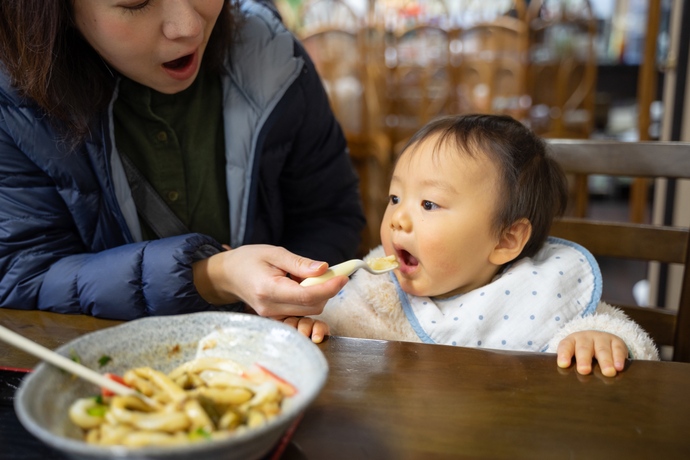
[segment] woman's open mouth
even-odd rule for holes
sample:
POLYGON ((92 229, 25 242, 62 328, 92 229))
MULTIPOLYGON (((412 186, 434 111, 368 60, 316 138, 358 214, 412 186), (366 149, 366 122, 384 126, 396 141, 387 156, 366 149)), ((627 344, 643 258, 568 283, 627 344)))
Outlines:
POLYGON ((163 70, 172 78, 179 81, 186 81, 195 76, 198 70, 200 60, 198 51, 164 63, 162 65, 163 70))
POLYGON ((183 56, 175 60, 164 63, 163 66, 168 69, 175 70, 179 70, 183 69, 191 63, 194 55, 190 53, 189 55, 183 56))

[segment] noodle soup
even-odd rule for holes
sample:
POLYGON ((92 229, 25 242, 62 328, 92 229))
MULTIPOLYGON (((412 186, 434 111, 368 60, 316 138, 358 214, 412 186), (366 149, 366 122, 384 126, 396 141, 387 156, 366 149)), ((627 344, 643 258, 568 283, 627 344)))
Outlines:
MULTIPOLYGON (((288 383, 296 391, 289 397, 281 388, 277 412, 253 427, 250 422, 219 435, 198 431, 179 446, 150 446, 148 441, 137 447, 91 445, 84 440, 85 430, 72 422, 69 417, 70 407, 79 399, 92 398, 100 392, 99 388, 45 363, 40 364, 23 382, 16 395, 15 408, 20 421, 30 432, 44 442, 68 455, 83 458, 175 458, 232 459, 259 458, 269 452, 294 420, 316 397, 325 383, 328 371, 327 363, 317 346, 294 329, 279 322, 252 315, 236 313, 206 312, 186 315, 144 318, 83 336, 55 350, 67 357, 77 356, 83 364, 102 373, 111 373, 124 377, 129 370, 143 380, 150 380, 156 372, 169 376, 176 368, 199 359, 228 360, 245 374, 256 372, 257 365, 288 383)), ((182 382, 175 384, 184 391, 192 390, 192 386, 182 382)), ((117 406, 136 413, 127 401, 117 406)), ((222 414, 208 416, 219 421, 222 414)), ((250 400, 260 392, 255 388, 250 400)), ((211 370, 204 368, 206 379, 211 370)), ((264 413, 272 411, 265 407, 260 410, 264 413)))

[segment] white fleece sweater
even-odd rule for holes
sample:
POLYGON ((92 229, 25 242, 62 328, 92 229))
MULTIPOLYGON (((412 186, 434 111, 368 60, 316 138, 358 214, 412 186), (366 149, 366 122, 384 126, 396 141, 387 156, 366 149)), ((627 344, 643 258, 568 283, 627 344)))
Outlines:
MULTIPOLYGON (((464 295, 463 299, 455 299, 455 303, 411 296, 401 291, 393 275, 372 275, 363 270, 357 271, 342 291, 327 303, 323 313, 314 317, 329 324, 332 335, 375 339, 420 342, 521 351, 538 351, 555 352, 560 341, 573 332, 591 330, 609 332, 621 338, 626 344, 632 359, 659 360, 658 350, 648 334, 618 309, 599 300, 601 289, 594 280, 599 269, 591 258, 595 276, 588 279, 580 274, 574 275, 574 283, 590 284, 581 292, 570 295, 568 305, 583 303, 579 309, 557 307, 546 294, 557 294, 560 302, 561 294, 552 282, 537 284, 538 288, 525 287, 523 281, 512 283, 521 274, 516 271, 515 278, 499 277, 481 289, 488 292, 499 291, 492 297, 477 290, 464 295), (512 295, 509 302, 497 302, 501 297, 512 295), (519 323, 521 308, 526 312, 519 323), (465 309, 450 310, 459 306, 465 309), (489 313, 481 314, 482 308, 489 313), (526 299, 521 305, 519 299, 526 299)), ((525 260, 518 268, 529 275, 538 271, 546 272, 544 265, 531 265, 531 260, 525 260)), ((380 246, 370 252, 366 258, 385 256, 380 246)), ((553 257, 547 255, 546 259, 552 262, 553 257)), ((571 284, 565 285, 570 291, 571 284)))

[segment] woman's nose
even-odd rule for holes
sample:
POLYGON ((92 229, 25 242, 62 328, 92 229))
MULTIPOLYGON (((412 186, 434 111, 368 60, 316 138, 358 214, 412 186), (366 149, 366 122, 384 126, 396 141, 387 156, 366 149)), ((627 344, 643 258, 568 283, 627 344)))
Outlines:
POLYGON ((166 0, 164 3, 166 12, 163 23, 163 33, 165 37, 171 40, 188 37, 196 37, 203 32, 203 21, 201 16, 196 10, 193 4, 188 0, 166 0))

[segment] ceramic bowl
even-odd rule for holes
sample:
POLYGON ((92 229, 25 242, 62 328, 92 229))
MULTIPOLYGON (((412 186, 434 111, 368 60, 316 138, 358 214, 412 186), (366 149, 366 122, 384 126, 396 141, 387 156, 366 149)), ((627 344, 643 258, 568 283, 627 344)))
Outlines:
POLYGON ((316 397, 325 383, 328 371, 327 362, 318 347, 294 329, 279 322, 247 314, 223 312, 204 312, 175 316, 144 318, 84 335, 58 348, 56 352, 69 357, 78 356, 83 364, 102 373, 108 372, 122 375, 128 368, 147 366, 167 372, 203 353, 228 357, 247 367, 257 362, 297 387, 297 394, 284 401, 281 413, 263 426, 220 440, 199 442, 184 446, 132 448, 95 446, 83 442, 81 430, 68 419, 68 408, 76 399, 98 394, 98 388, 46 363, 41 363, 25 378, 16 395, 15 410, 24 427, 43 442, 73 458, 101 459, 106 458, 136 459, 256 459, 270 453, 286 431, 316 397), (198 344, 203 339, 221 334, 224 340, 210 351, 202 351, 198 344), (112 359, 101 368, 98 360, 105 355, 112 359))

